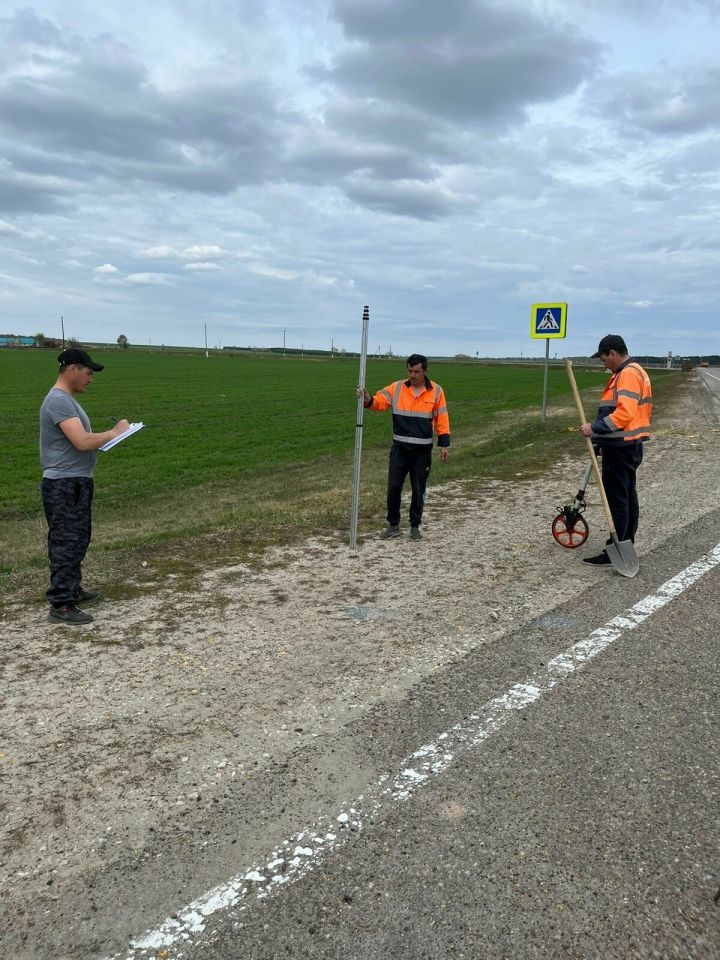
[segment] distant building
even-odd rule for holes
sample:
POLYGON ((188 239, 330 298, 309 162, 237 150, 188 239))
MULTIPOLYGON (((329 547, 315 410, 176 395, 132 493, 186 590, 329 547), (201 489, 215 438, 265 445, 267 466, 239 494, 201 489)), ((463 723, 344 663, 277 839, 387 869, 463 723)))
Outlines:
POLYGON ((33 337, 9 335, 0 335, 0 348, 31 347, 35 345, 35 338, 33 337))

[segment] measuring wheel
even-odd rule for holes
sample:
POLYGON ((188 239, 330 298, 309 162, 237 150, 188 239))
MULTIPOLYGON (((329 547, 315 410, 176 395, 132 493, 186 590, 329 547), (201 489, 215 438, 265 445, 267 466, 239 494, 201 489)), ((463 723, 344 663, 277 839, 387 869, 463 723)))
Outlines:
POLYGON ((564 513, 559 513, 552 522, 552 534, 555 540, 562 546, 571 549, 576 548, 584 544, 588 537, 589 533, 588 525, 582 516, 577 516, 573 519, 569 519, 564 513))

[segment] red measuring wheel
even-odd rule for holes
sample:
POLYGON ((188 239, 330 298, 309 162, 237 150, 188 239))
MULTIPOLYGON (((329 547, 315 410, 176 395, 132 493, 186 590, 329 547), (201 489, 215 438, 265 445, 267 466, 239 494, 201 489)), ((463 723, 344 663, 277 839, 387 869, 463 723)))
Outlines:
POLYGON ((560 513, 555 518, 552 523, 552 534, 555 540, 562 546, 571 549, 576 548, 584 544, 588 537, 589 533, 588 525, 582 516, 578 516, 571 525, 564 514, 560 513))

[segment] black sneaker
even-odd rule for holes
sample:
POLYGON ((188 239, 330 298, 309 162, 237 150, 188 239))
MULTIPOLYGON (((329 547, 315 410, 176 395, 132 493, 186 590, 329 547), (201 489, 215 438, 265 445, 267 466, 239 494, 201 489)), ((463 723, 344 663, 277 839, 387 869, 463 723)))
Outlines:
POLYGON ((382 531, 380 535, 380 539, 383 540, 391 539, 400 536, 400 532, 399 525, 388 525, 385 530, 382 531))
POLYGON ((83 603, 90 603, 101 599, 102 595, 99 591, 86 591, 80 587, 74 598, 74 603, 78 604, 83 603))
POLYGON ((418 541, 422 539, 422 535, 418 526, 412 526, 410 530, 410 539, 414 541, 418 541))
POLYGON ((61 607, 51 607, 49 615, 50 620, 56 622, 74 625, 80 625, 92 622, 94 618, 89 614, 78 608, 74 603, 70 603, 61 607))
POLYGON ((585 557, 582 562, 589 565, 608 565, 612 563, 610 559, 604 550, 602 553, 593 557, 585 557))

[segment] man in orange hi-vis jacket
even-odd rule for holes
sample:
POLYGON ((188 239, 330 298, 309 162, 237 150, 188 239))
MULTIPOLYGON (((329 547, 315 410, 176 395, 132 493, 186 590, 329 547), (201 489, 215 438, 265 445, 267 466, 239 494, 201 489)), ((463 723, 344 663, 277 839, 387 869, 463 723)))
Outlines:
POLYGON ((437 433, 441 463, 448 459, 450 440, 450 425, 444 393, 441 387, 427 377, 427 357, 414 353, 407 360, 408 379, 392 383, 372 396, 364 390, 364 406, 380 412, 392 408, 393 442, 390 452, 387 497, 387 527, 381 534, 381 539, 390 539, 400 535, 401 496, 405 478, 410 475, 412 495, 409 514, 411 539, 419 541, 422 537, 419 529, 422 518, 427 480, 431 467, 433 432, 437 433))
MULTIPOLYGON (((601 339, 597 351, 592 356, 600 359, 606 369, 612 374, 602 395, 597 418, 593 423, 582 424, 579 429, 584 436, 589 437, 602 454, 602 479, 619 541, 634 540, 638 528, 639 510, 636 488, 636 471, 643 458, 643 443, 650 437, 650 424, 653 400, 650 380, 645 370, 628 356, 627 346, 622 336, 609 334, 601 339)), ((604 550, 598 556, 583 558, 583 562, 592 565, 607 565, 611 562, 604 550)))

